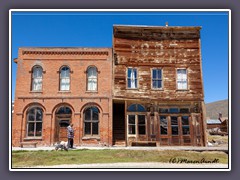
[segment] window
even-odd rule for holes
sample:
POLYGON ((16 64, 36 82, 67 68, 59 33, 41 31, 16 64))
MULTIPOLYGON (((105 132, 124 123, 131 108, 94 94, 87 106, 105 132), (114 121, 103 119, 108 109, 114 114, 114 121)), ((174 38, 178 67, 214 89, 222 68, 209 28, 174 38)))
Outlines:
POLYGON ((136 134, 135 129, 135 115, 128 115, 128 134, 136 134))
POLYGON ((190 135, 189 121, 189 117, 187 116, 182 116, 182 120, 181 118, 182 124, 182 134, 185 135, 190 135))
POLYGON ((96 67, 89 67, 87 71, 87 90, 90 91, 97 91, 97 71, 96 67))
POLYGON ((142 105, 138 104, 133 104, 129 106, 127 110, 129 112, 145 112, 146 111, 144 107, 142 105))
POLYGON ((61 68, 60 73, 60 91, 69 91, 70 89, 70 69, 66 66, 65 66, 61 68))
POLYGON ((144 112, 146 112, 145 107, 140 104, 133 104, 128 107, 127 111, 131 113, 131 114, 128 115, 128 134, 134 134, 138 133, 140 135, 145 135, 146 133, 146 125, 144 112))
POLYGON ((86 109, 85 108, 84 115, 84 131, 85 135, 89 135, 91 136, 98 135, 99 133, 99 112, 98 108, 93 106, 94 107, 90 107, 86 109))
POLYGON ((143 135, 147 134, 146 133, 146 128, 145 125, 146 127, 145 120, 145 115, 138 115, 138 134, 143 135))
POLYGON ((159 113, 168 113, 169 111, 169 109, 167 108, 159 108, 159 113))
POLYGON ((171 116, 171 125, 172 135, 178 135, 178 117, 174 116, 171 116))
POLYGON ((160 116, 160 134, 163 135, 167 135, 168 133, 168 122, 166 116, 160 116))
POLYGON ((179 109, 177 108, 169 108, 169 112, 172 113, 179 113, 179 109))
POLYGON ((37 107, 32 107, 34 108, 29 109, 27 113, 27 136, 30 137, 37 137, 42 136, 42 126, 43 112, 41 108, 37 107))
POLYGON ((128 68, 127 73, 127 83, 128 83, 127 87, 132 89, 136 89, 137 87, 137 69, 135 68, 128 68))
POLYGON ((35 66, 32 71, 32 91, 41 91, 42 89, 42 77, 43 71, 41 67, 39 66, 35 66))
POLYGON ((182 90, 186 90, 187 88, 187 70, 185 69, 177 69, 177 89, 182 90))
POLYGON ((180 108, 180 113, 189 113, 189 108, 180 108))
POLYGON ((162 70, 160 69, 152 69, 152 88, 155 89, 161 89, 162 87, 162 70))

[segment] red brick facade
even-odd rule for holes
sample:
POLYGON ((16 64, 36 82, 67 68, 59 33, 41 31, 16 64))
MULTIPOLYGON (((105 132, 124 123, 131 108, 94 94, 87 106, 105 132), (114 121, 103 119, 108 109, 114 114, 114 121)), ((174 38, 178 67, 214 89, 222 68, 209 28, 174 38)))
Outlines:
MULTIPOLYGON (((62 140, 56 128, 61 120, 56 117, 57 110, 61 107, 66 107, 71 109, 71 115, 67 120, 74 125, 75 130, 74 145, 81 145, 90 144, 102 146, 108 145, 112 146, 112 49, 108 48, 20 48, 18 58, 14 60, 18 64, 15 98, 15 104, 12 127, 12 146, 20 146, 20 142, 37 142, 37 146, 49 146, 54 144, 58 140, 62 140), (33 106, 42 109, 42 130, 39 130, 40 136, 28 136, 27 129, 31 125, 27 123, 28 116, 28 112, 33 106), (98 134, 85 135, 84 128, 84 110, 89 107, 95 107, 99 110, 98 119, 98 134), (70 90, 60 91, 60 71, 63 66, 70 68, 70 90), (32 87, 33 69, 35 66, 42 67, 42 88, 37 91, 33 91, 32 87), (87 72, 89 67, 95 67, 97 71, 97 90, 87 90, 87 72)), ((33 124, 33 130, 36 128, 33 124)))

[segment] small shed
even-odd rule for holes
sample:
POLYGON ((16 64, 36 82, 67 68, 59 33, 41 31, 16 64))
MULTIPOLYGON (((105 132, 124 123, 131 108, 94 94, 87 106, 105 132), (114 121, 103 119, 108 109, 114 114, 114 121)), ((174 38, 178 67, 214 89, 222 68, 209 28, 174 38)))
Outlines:
POLYGON ((207 129, 220 128, 222 123, 219 119, 207 119, 207 129))

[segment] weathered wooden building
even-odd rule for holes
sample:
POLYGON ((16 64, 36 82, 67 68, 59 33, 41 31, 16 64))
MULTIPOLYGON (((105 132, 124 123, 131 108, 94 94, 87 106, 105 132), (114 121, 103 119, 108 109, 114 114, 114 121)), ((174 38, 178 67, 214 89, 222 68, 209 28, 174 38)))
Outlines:
POLYGON ((129 146, 142 144, 149 145, 180 145, 205 146, 206 142, 205 129, 206 129, 203 85, 201 55, 200 32, 201 27, 173 27, 165 26, 161 27, 141 26, 127 26, 115 25, 113 31, 113 110, 113 144, 120 144, 129 146))

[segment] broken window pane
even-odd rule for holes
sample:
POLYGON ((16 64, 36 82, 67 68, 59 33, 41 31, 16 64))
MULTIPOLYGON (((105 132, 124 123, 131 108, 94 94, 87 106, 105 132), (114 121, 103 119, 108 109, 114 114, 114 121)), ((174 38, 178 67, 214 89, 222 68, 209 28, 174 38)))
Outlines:
POLYGON ((166 116, 160 116, 160 127, 161 127, 160 131, 162 135, 167 135, 168 133, 168 122, 166 116))

